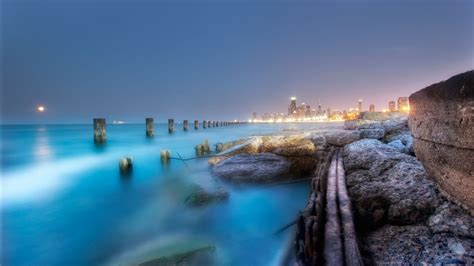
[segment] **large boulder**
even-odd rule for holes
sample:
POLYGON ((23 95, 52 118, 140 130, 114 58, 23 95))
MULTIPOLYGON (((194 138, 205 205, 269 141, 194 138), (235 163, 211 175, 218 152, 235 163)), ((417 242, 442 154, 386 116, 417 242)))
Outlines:
POLYGON ((214 166, 213 171, 219 177, 226 180, 234 182, 261 183, 265 183, 274 182, 282 180, 300 177, 311 172, 315 167, 313 158, 309 161, 293 159, 271 153, 259 153, 257 154, 240 154, 224 160, 214 166))
POLYGON ((258 153, 263 140, 259 137, 253 137, 245 141, 240 141, 236 142, 237 144, 226 148, 223 152, 221 152, 216 156, 209 159, 208 163, 211 165, 215 165, 220 162, 228 158, 238 154, 246 153, 251 154, 258 153))
POLYGON ((261 137, 261 144, 259 148, 259 152, 268 152, 273 153, 278 155, 295 157, 300 156, 312 156, 315 154, 316 150, 315 146, 311 140, 307 138, 303 135, 291 135, 287 136, 265 136, 261 137))
POLYGON ((401 153, 392 147, 374 139, 363 139, 345 146, 343 151, 345 168, 347 176, 347 184, 356 212, 356 224, 362 229, 372 229, 386 223, 401 225, 414 224, 424 221, 431 215, 439 204, 439 200, 435 186, 427 177, 422 165, 414 157, 401 153))
POLYGON ((474 209, 474 92, 474 71, 470 71, 455 76, 445 81, 432 85, 409 96, 410 108, 409 126, 414 138, 414 150, 417 157, 423 164, 428 173, 440 186, 446 192, 462 204, 474 209))

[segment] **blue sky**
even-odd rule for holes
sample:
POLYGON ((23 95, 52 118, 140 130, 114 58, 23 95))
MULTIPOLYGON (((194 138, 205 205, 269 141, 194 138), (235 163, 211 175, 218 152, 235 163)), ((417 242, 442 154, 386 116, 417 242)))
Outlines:
POLYGON ((355 106, 358 99, 363 98, 365 109, 373 102, 377 109, 386 108, 387 102, 399 96, 406 96, 428 85, 446 79, 455 74, 473 69, 474 1, 328 1, 318 2, 224 1, 116 1, 102 0, 36 1, 2 0, 1 70, 2 74, 2 123, 69 123, 90 122, 93 117, 142 122, 148 115, 160 121, 171 117, 177 119, 246 119, 254 112, 285 112, 291 95, 314 106, 320 100, 324 108, 343 109, 355 106), (38 115, 34 108, 40 104, 47 106, 47 112, 38 115))

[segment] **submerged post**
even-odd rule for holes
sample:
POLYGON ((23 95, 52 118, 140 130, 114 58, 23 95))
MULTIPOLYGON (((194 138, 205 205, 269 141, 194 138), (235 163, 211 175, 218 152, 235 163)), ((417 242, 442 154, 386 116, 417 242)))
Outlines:
POLYGON ((168 129, 169 133, 173 133, 174 131, 174 119, 168 119, 168 129))
POLYGON ((125 157, 120 160, 119 163, 120 174, 123 175, 129 175, 131 172, 133 168, 133 160, 131 156, 127 156, 129 157, 125 157))
POLYGON ((207 126, 207 124, 206 120, 203 120, 203 128, 205 129, 207 126))
POLYGON ((168 165, 170 160, 171 154, 170 150, 164 149, 166 150, 161 150, 160 153, 160 157, 162 165, 168 165))
POLYGON ((153 124, 154 122, 153 118, 146 118, 146 136, 151 137, 154 135, 154 126, 153 124))
POLYGON ((211 125, 211 121, 208 121, 208 126, 210 129, 211 125))
POLYGON ((188 131, 188 120, 184 120, 183 123, 183 129, 184 131, 188 131))
POLYGON ((194 128, 196 131, 199 127, 199 123, 198 120, 194 120, 194 128))
POLYGON ((105 143, 106 141, 106 122, 105 118, 95 118, 93 119, 94 133, 94 142, 100 144, 105 143))

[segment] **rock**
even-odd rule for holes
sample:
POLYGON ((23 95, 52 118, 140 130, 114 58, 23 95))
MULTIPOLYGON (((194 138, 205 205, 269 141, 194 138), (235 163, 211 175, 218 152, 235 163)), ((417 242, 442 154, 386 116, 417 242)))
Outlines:
POLYGON ((396 131, 385 135, 384 140, 387 144, 395 148, 401 152, 411 155, 414 155, 413 146, 413 138, 411 134, 408 130, 403 130, 401 131, 396 131))
POLYGON ((315 147, 316 151, 325 150, 329 147, 323 134, 318 132, 319 133, 314 133, 309 136, 309 138, 313 143, 315 147))
MULTIPOLYGON (((404 130, 402 129, 408 130, 408 122, 406 115, 389 115, 384 119, 381 118, 376 120, 366 119, 346 120, 344 123, 344 128, 347 130, 354 130, 364 128, 383 128, 387 134, 388 133, 399 130, 404 130)), ((391 113, 386 113, 389 114, 391 113)))
POLYGON ((451 233, 463 237, 467 237, 474 238, 474 219, 466 211, 459 207, 449 202, 445 202, 440 206, 439 206, 434 214, 429 217, 428 224, 432 232, 437 233, 451 233))
POLYGON ((409 120, 410 128, 414 137, 442 144, 465 148, 474 149, 474 70, 451 77, 450 79, 434 84, 414 93, 409 97, 410 105, 410 115, 409 120))
POLYGON ((213 169, 215 174, 219 177, 234 182, 250 182, 263 183, 277 181, 295 176, 292 172, 292 162, 285 157, 276 155, 271 153, 261 153, 259 154, 239 154, 224 160, 215 165, 213 169))
POLYGON ((322 133, 326 140, 327 144, 333 145, 336 146, 343 146, 358 140, 361 138, 360 133, 360 131, 356 130, 328 130, 330 131, 326 131, 322 132, 322 133))
POLYGON ((370 128, 366 129, 359 129, 360 133, 360 138, 363 139, 367 138, 372 139, 379 139, 383 138, 385 134, 385 130, 382 128, 370 128))
POLYGON ((215 191, 208 191, 198 185, 194 185, 192 189, 191 194, 185 199, 185 203, 190 206, 200 206, 208 204, 214 202, 219 202, 228 199, 229 195, 229 194, 225 189, 221 188, 220 188, 215 191))
POLYGON ((242 153, 253 154, 258 153, 262 140, 260 137, 253 137, 240 144, 235 145, 229 148, 226 148, 231 145, 225 146, 223 147, 224 151, 220 153, 215 157, 209 159, 208 163, 211 165, 215 165, 224 160, 238 154, 244 154, 242 153))
POLYGON ((363 139, 345 146, 343 151, 345 168, 347 176, 347 185, 354 204, 356 223, 361 229, 370 229, 387 223, 401 225, 414 224, 425 221, 434 211, 439 204, 439 199, 434 185, 427 177, 422 165, 414 157, 398 152, 395 148, 373 139, 363 139))
POLYGON ((292 156, 296 157, 299 156, 313 156, 316 150, 315 146, 311 140, 302 135, 290 135, 288 136, 265 136, 261 138, 262 140, 261 144, 259 148, 259 152, 268 152, 284 156, 292 156))
POLYGON ((138 264, 140 266, 146 266, 169 265, 179 266, 192 265, 214 265, 215 263, 214 259, 215 247, 211 246, 207 246, 205 247, 199 248, 180 253, 167 256, 158 257, 158 258, 146 261, 138 264))
POLYGON ((131 172, 133 167, 133 158, 131 157, 124 157, 126 158, 122 158, 119 162, 119 167, 120 171, 122 174, 126 174, 131 172))
POLYGON ((406 117, 404 117, 397 119, 393 119, 381 122, 381 126, 385 131, 386 134, 392 133, 394 132, 408 130, 408 121, 406 117))
POLYGON ((413 138, 409 130, 408 129, 406 130, 397 131, 389 133, 384 136, 384 142, 387 143, 394 141, 399 140, 401 141, 403 145, 407 145, 407 143, 413 140, 413 138))
POLYGON ((371 259, 365 264, 384 265, 418 265, 428 264, 443 265, 448 264, 465 265, 469 263, 474 255, 474 240, 469 238, 463 239, 450 234, 432 234, 427 226, 420 225, 408 226, 391 226, 387 225, 373 232, 362 238, 362 248, 365 254, 370 254, 371 259))
POLYGON ((447 80, 427 87, 409 96, 410 107, 409 127, 414 137, 414 148, 416 156, 423 164, 430 177, 438 183, 440 188, 464 205, 474 209, 474 92, 474 71, 470 71, 454 76, 447 80))
POLYGON ((383 121, 401 118, 406 117, 406 114, 398 112, 362 112, 359 117, 361 119, 359 120, 379 121, 383 121))
POLYGON ((464 255, 464 254, 466 251, 462 243, 454 241, 450 241, 448 245, 448 248, 454 253, 458 255, 464 255))
POLYGON ((406 148, 401 141, 402 140, 394 140, 396 141, 392 141, 388 143, 388 145, 394 148, 399 152, 403 153, 407 153, 405 152, 404 152, 406 148))

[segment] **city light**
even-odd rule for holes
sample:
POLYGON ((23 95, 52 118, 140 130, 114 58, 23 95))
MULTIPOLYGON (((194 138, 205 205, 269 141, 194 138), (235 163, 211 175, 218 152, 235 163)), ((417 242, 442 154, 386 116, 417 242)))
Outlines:
POLYGON ((44 112, 46 110, 45 107, 40 105, 40 106, 37 107, 37 111, 40 112, 44 112))
MULTIPOLYGON (((339 112, 337 109, 327 108, 323 108, 318 99, 317 108, 311 108, 311 104, 309 104, 305 101, 298 105, 296 99, 298 97, 292 96, 289 104, 287 113, 268 113, 266 112, 259 116, 254 111, 252 114, 252 119, 247 120, 252 123, 280 123, 303 122, 324 122, 341 121, 358 119, 363 112, 375 112, 375 104, 370 104, 367 111, 363 109, 363 102, 361 98, 358 99, 355 106, 339 112)), ((398 101, 389 101, 388 105, 388 109, 383 109, 381 113, 394 112, 399 112, 408 113, 410 109, 408 101, 408 97, 398 97, 398 101)))

